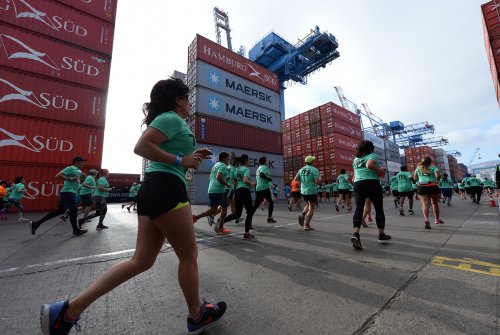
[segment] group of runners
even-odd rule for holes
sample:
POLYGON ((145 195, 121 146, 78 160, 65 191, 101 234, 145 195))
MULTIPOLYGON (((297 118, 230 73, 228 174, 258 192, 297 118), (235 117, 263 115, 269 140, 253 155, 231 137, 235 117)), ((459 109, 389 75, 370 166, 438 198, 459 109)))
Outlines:
MULTIPOLYGON (((79 317, 94 301, 128 280, 149 269, 154 263, 166 239, 178 258, 178 281, 185 299, 187 312, 186 322, 188 334, 198 334, 221 321, 227 309, 227 304, 223 301, 212 303, 201 299, 197 258, 198 253, 194 225, 199 218, 221 216, 215 221, 209 220, 217 234, 225 235, 231 232, 224 227, 227 222, 240 218, 244 207, 246 211, 244 239, 255 237, 251 234, 253 214, 264 199, 269 203, 267 223, 276 223, 272 216, 274 205, 271 189, 272 179, 266 164, 266 157, 261 157, 254 182, 248 167, 249 159, 245 153, 239 157, 223 151, 218 156, 218 161, 211 170, 208 191, 210 206, 207 210, 196 215, 192 213, 187 192, 186 175, 189 169, 197 169, 203 160, 211 158, 212 153, 206 148, 196 149, 196 141, 186 122, 191 106, 188 100, 189 88, 179 79, 168 79, 157 82, 152 89, 149 102, 143 105, 145 130, 134 148, 134 153, 151 161, 136 199, 138 219, 137 243, 133 256, 129 259, 116 264, 107 270, 88 287, 71 299, 43 304, 40 317, 42 331, 49 334, 68 334, 73 327, 79 329, 79 317), (256 200, 252 201, 251 191, 255 187, 256 200), (227 215, 228 207, 232 213, 227 215)), ((350 241, 355 249, 363 250, 360 233, 361 226, 373 206, 375 210, 375 220, 378 230, 378 241, 384 245, 392 239, 385 231, 385 217, 383 205, 383 190, 380 180, 386 173, 385 167, 379 165, 372 141, 361 141, 358 146, 353 164, 354 175, 351 179, 344 170, 337 179, 339 198, 336 202, 336 211, 344 201, 348 210, 352 210, 350 199, 351 191, 354 196, 353 234, 350 241)), ((398 174, 398 193, 400 182, 402 187, 398 204, 402 208, 406 197, 413 199, 415 181, 418 195, 421 202, 426 229, 430 229, 429 212, 432 203, 436 224, 444 223, 439 216, 439 203, 441 174, 427 156, 418 166, 413 174, 403 169, 398 174)), ((315 156, 307 156, 290 187, 292 198, 297 199, 297 191, 306 203, 297 219, 304 232, 312 230, 312 219, 318 199, 319 171, 314 165, 315 156)), ((76 182, 78 174, 63 174, 66 183, 76 182)), ((64 203, 69 203, 68 197, 61 197, 64 203)), ((298 206, 295 200, 288 204, 298 206)))

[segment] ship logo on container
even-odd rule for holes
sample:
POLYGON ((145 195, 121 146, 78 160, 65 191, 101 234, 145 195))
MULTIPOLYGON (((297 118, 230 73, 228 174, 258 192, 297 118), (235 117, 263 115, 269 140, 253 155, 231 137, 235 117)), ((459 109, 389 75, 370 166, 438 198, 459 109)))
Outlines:
MULTIPOLYGON (((0 34, 0 41, 2 49, 4 49, 8 59, 27 59, 36 61, 46 65, 55 70, 60 71, 61 69, 68 70, 72 70, 78 73, 82 73, 93 77, 97 76, 101 73, 97 67, 84 63, 81 59, 74 60, 73 58, 66 56, 62 57, 62 63, 60 69, 55 63, 47 54, 33 49, 23 42, 11 36, 3 34, 0 34)), ((90 57, 98 63, 104 63, 106 60, 96 57, 90 57)))
POLYGON ((71 142, 64 140, 60 140, 54 137, 46 139, 42 136, 38 135, 33 137, 33 141, 39 146, 35 146, 25 135, 17 135, 10 132, 0 127, 0 136, 3 132, 8 138, 6 139, 0 140, 0 147, 18 146, 33 152, 40 153, 44 149, 51 151, 56 151, 67 152, 72 151, 74 146, 71 142))
POLYGON ((0 40, 2 49, 4 49, 8 59, 28 59, 39 62, 55 70, 59 71, 60 69, 51 58, 47 54, 33 49, 21 41, 11 36, 3 34, 0 34, 0 40))
POLYGON ((218 98, 212 95, 209 95, 208 100, 209 100, 208 105, 210 111, 215 112, 220 112, 220 105, 221 107, 220 101, 218 98))
POLYGON ((220 81, 221 76, 220 72, 217 71, 213 69, 210 69, 209 72, 209 79, 212 85, 216 86, 220 86, 221 80, 220 81))

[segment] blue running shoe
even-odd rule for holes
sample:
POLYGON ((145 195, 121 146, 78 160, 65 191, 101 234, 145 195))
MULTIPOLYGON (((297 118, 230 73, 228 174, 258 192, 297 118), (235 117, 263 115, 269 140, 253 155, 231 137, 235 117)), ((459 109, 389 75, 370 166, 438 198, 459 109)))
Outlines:
POLYGON ((221 321, 226 310, 227 306, 225 302, 218 302, 217 304, 213 304, 209 303, 204 300, 202 305, 200 309, 200 318, 196 321, 189 317, 187 319, 188 334, 191 335, 199 334, 208 328, 213 326, 217 324, 221 321))
POLYGON ((80 331, 80 325, 76 322, 80 319, 78 318, 71 322, 65 321, 64 315, 67 310, 69 306, 69 302, 67 301, 60 301, 55 303, 42 305, 40 315, 40 320, 42 332, 43 334, 54 335, 68 335, 73 325, 77 331, 80 331))

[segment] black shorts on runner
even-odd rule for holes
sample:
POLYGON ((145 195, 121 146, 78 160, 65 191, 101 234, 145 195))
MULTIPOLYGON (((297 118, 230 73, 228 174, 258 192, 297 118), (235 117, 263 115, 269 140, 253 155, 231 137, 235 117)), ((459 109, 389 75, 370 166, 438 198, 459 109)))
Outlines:
POLYGON ((212 208, 212 206, 217 206, 228 207, 228 199, 225 192, 223 193, 208 193, 209 199, 209 204, 212 208))
POLYGON ((137 197, 129 197, 127 201, 130 202, 136 202, 137 197))
POLYGON ((139 190, 136 200, 137 200, 137 212, 139 216, 147 216, 151 219, 154 219, 168 212, 174 208, 180 203, 190 202, 187 192, 185 182, 173 174, 165 172, 151 172, 146 174, 142 186, 139 190))
POLYGON ((418 187, 417 191, 418 195, 439 195, 441 192, 438 186, 418 186, 418 187))
POLYGON ((318 199, 317 194, 312 194, 314 195, 303 195, 303 198, 305 202, 313 203, 317 203, 318 201, 318 199))
POLYGON ((465 188, 465 192, 466 194, 470 195, 470 186, 469 188, 465 188))
POLYGON ((399 192, 396 190, 392 190, 392 195, 395 196, 399 196, 399 192))
POLYGON ((398 195, 401 197, 407 197, 411 198, 412 197, 414 192, 413 191, 405 192, 399 192, 398 190, 398 195))
POLYGON ((226 195, 227 199, 231 200, 234 199, 235 191, 235 190, 231 188, 232 189, 226 189, 226 195))
POLYGON ((339 196, 339 192, 338 191, 334 191, 333 193, 333 197, 338 197, 339 196))
POLYGON ((299 198, 301 197, 301 193, 299 192, 292 192, 291 194, 293 198, 299 198))
POLYGON ((81 203, 82 206, 85 207, 91 207, 93 204, 92 194, 87 194, 83 195, 80 195, 81 203))
POLYGON ((348 195, 350 191, 349 189, 339 189, 338 193, 344 195, 348 195))

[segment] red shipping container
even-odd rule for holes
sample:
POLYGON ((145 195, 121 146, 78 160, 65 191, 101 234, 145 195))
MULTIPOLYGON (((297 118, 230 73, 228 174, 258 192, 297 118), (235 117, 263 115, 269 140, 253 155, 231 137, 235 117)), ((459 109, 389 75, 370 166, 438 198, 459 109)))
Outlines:
POLYGON ((292 141, 291 139, 292 144, 296 143, 300 143, 301 141, 301 135, 299 130, 297 128, 297 130, 292 132, 291 137, 292 141))
POLYGON ((309 125, 305 126, 302 126, 299 131, 300 132, 300 136, 301 142, 303 142, 311 138, 309 125))
POLYGON ((321 138, 315 138, 311 140, 312 142, 312 151, 316 151, 315 152, 319 151, 323 151, 325 147, 323 143, 323 139, 321 138))
POLYGON ((320 121, 320 109, 321 108, 317 107, 313 109, 312 109, 307 112, 309 116, 310 123, 320 121))
POLYGON ((347 122, 357 127, 357 128, 361 128, 361 121, 359 116, 340 106, 332 102, 329 102, 319 107, 320 111, 321 120, 330 118, 342 120, 347 122))
POLYGON ((49 36, 108 55, 112 55, 114 28, 112 24, 101 20, 59 3, 53 0, 15 0, 10 5, 4 6, 0 20, 45 35, 49 36))
POLYGON ((352 164, 355 156, 355 153, 352 151, 341 149, 331 149, 326 152, 326 155, 327 153, 325 164, 335 165, 339 164, 344 165, 348 165, 352 164))
POLYGON ((49 39, 8 26, 0 23, 0 28, 2 32, 0 35, 0 45, 2 50, 0 57, 0 65, 43 75, 89 86, 101 89, 107 89, 108 85, 110 69, 110 59, 101 55, 75 47, 72 47, 62 42, 56 42, 49 39))
POLYGON ((495 4, 494 0, 482 5, 481 6, 483 14, 483 18, 488 32, 490 37, 493 38, 500 36, 500 19, 498 13, 500 10, 500 4, 495 4))
POLYGON ((327 143, 328 149, 333 149, 338 148, 343 149, 354 152, 359 144, 360 141, 344 135, 338 133, 334 133, 329 136, 324 136, 324 142, 327 143))
POLYGON ((284 158, 285 157, 291 157, 292 155, 292 149, 291 145, 286 145, 288 146, 284 146, 283 151, 284 158))
POLYGON ((101 166, 104 131, 103 129, 85 127, 29 118, 14 117, 9 115, 0 114, 0 156, 2 161, 58 165, 62 165, 71 164, 72 160, 75 156, 81 156, 88 160, 86 164, 94 166, 101 166))
POLYGON ((104 20, 113 23, 115 22, 117 3, 118 0, 69 0, 56 0, 67 5, 104 20))
POLYGON ((285 119, 287 120, 282 121, 282 131, 283 133, 291 131, 291 120, 289 119, 285 119))
POLYGON ((41 77, 0 68, 0 112, 57 120, 100 127, 104 127, 105 121, 105 116, 106 96, 102 91, 85 88, 74 85, 64 84, 58 81, 45 79, 41 77))
POLYGON ((299 156, 302 154, 302 147, 301 143, 294 143, 296 144, 292 144, 292 157, 299 156))
POLYGON ((290 119, 291 121, 291 131, 296 130, 300 128, 300 120, 298 116, 296 116, 290 119))
POLYGON ((301 128, 305 128, 309 126, 310 120, 308 112, 305 112, 298 115, 301 128))
POLYGON ((140 179, 140 174, 132 174, 114 173, 110 173, 108 180, 110 186, 118 188, 129 188, 131 187, 133 183, 139 183, 140 179))
POLYGON ((301 151, 306 152, 311 152, 312 150, 312 143, 313 141, 309 139, 310 140, 306 140, 302 142, 303 144, 303 148, 302 146, 303 150, 301 151))
POLYGON ((283 139, 283 143, 284 145, 289 144, 293 143, 292 142, 292 138, 291 133, 287 132, 282 134, 283 139))
POLYGON ((273 90, 280 93, 280 87, 279 80, 276 74, 256 63, 251 61, 200 35, 197 35, 188 49, 188 68, 194 65, 195 60, 199 59, 230 72, 236 75, 273 90))
POLYGON ((352 181, 353 175, 353 169, 351 165, 346 165, 336 164, 332 165, 330 164, 325 164, 325 180, 329 181, 333 181, 337 180, 337 179, 340 174, 341 169, 346 169, 347 173, 349 176, 351 181, 352 181))
POLYGON ((230 145, 235 148, 246 149, 254 151, 282 154, 283 148, 281 134, 249 126, 247 126, 217 118, 213 118, 195 113, 191 119, 189 125, 195 136, 197 142, 222 146, 230 145))
POLYGON ((360 141, 363 135, 361 129, 348 123, 347 122, 335 119, 329 119, 325 120, 322 120, 322 130, 323 134, 327 134, 330 135, 334 133, 339 133, 360 141))

